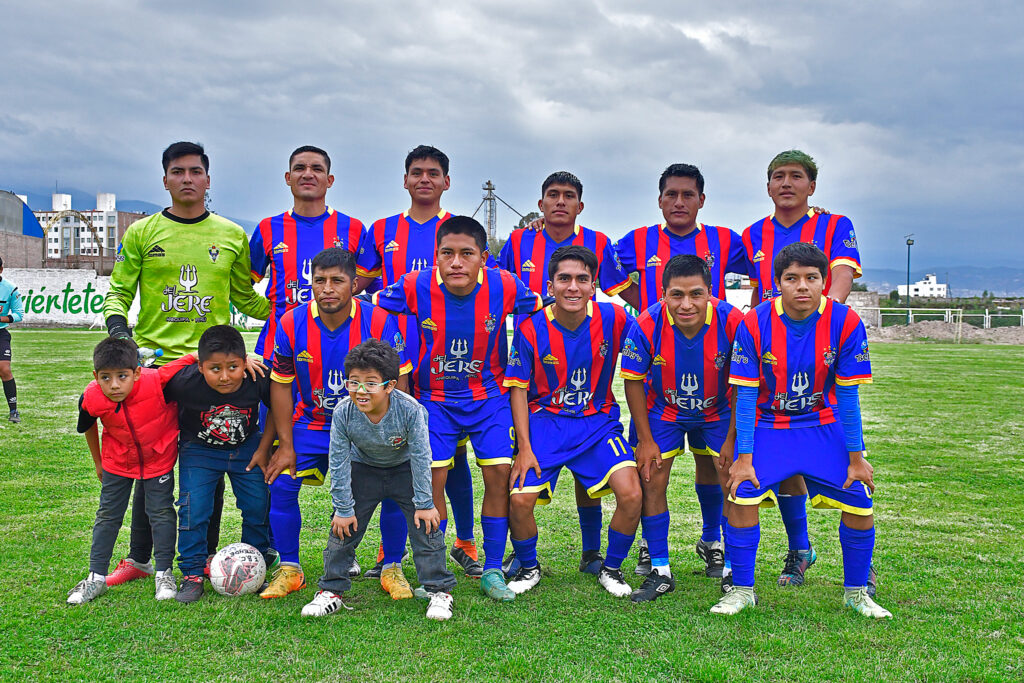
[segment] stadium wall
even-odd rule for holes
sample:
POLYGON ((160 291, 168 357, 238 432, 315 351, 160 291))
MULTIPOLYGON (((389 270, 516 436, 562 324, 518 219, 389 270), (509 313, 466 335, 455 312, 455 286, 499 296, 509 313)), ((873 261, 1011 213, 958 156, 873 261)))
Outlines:
MULTIPOLYGON (((25 315, 21 325, 32 326, 87 326, 104 327, 102 308, 104 298, 109 288, 109 277, 98 276, 95 270, 74 269, 6 268, 6 256, 3 276, 17 286, 22 299, 25 315)), ((137 298, 129 314, 129 323, 134 325, 138 315, 138 303, 137 298)))
POLYGON ((3 260, 6 275, 7 269, 20 268, 41 268, 43 258, 43 238, 0 230, 0 256, 3 260))

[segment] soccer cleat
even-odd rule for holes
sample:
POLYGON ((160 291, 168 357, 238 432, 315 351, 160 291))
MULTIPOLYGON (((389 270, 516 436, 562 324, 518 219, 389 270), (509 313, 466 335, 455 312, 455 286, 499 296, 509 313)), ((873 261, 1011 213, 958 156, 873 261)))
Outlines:
POLYGON ((434 593, 430 596, 429 604, 426 613, 427 619, 442 621, 451 619, 453 611, 453 597, 448 593, 443 591, 434 593))
POLYGON ((314 596, 312 600, 301 609, 301 616, 313 616, 315 617, 326 616, 335 612, 340 608, 351 609, 346 606, 343 601, 341 595, 327 590, 319 590, 314 596))
POLYGON ((723 541, 706 542, 702 540, 698 540, 696 547, 696 553, 705 563, 705 576, 711 578, 722 578, 724 569, 724 545, 723 541))
POLYGON ((412 590, 402 571, 401 566, 397 563, 391 563, 383 568, 380 580, 382 588, 395 600, 409 599, 413 597, 412 590))
POLYGON ((650 574, 652 569, 651 557, 647 546, 641 544, 638 549, 637 564, 634 570, 635 575, 646 576, 650 574))
POLYGON ((801 586, 804 582, 804 573, 816 562, 816 551, 812 548, 805 550, 790 550, 788 551, 783 569, 778 580, 778 586, 801 586))
POLYGON ((726 594, 732 591, 734 586, 733 581, 733 576, 731 572, 727 574, 723 574, 721 581, 721 593, 726 594))
POLYGON ((502 565, 502 572, 505 578, 507 579, 516 574, 521 567, 521 565, 513 549, 504 559, 502 565))
POLYGON ((12 410, 9 414, 9 422, 16 424, 21 423, 20 413, 16 410, 12 410))
POLYGON ((484 571, 481 578, 481 590, 487 597, 504 602, 509 602, 515 600, 515 593, 506 585, 502 570, 497 568, 493 568, 484 571))
POLYGON ((175 600, 180 603, 191 603, 197 601, 204 596, 203 576, 199 575, 189 575, 183 577, 180 587, 175 596, 175 600))
POLYGON ((866 587, 860 587, 858 588, 846 588, 844 594, 844 606, 850 608, 859 614, 876 619, 889 618, 893 618, 890 612, 879 605, 869 595, 866 587))
POLYGON ((625 581, 620 569, 611 569, 602 564, 601 568, 598 575, 598 582, 611 594, 616 597, 625 597, 631 595, 633 589, 625 581))
POLYGON ((362 575, 366 578, 375 579, 380 579, 384 564, 383 560, 381 559, 371 568, 365 571, 362 575))
POLYGON ((744 586, 734 586, 732 590, 723 596, 715 605, 710 608, 709 613, 727 615, 734 615, 746 608, 755 606, 757 603, 757 598, 753 588, 744 586))
POLYGON ((140 563, 130 558, 123 558, 117 565, 113 573, 109 574, 106 578, 107 587, 119 585, 133 580, 150 576, 155 572, 151 563, 140 563))
POLYGON ((509 589, 517 595, 521 594, 531 589, 539 583, 541 575, 539 564, 531 568, 521 567, 514 576, 509 579, 507 585, 509 589))
POLYGON ((464 548, 457 546, 453 546, 450 552, 451 558, 462 567, 466 576, 472 578, 480 578, 483 572, 482 566, 477 559, 474 559, 464 548))
POLYGON ((599 574, 601 566, 603 565, 604 559, 600 552, 596 550, 589 550, 582 553, 579 568, 579 572, 590 574, 595 576, 599 574))
POLYGON ((876 594, 877 586, 877 574, 872 563, 869 567, 869 573, 866 586, 867 593, 869 597, 874 598, 876 594))
POLYGON ((271 599, 284 597, 293 592, 305 588, 306 584, 303 571, 300 566, 289 564, 281 564, 274 573, 268 587, 260 593, 260 598, 271 599))
POLYGON ((360 576, 361 572, 361 568, 357 560, 353 559, 353 562, 349 570, 348 574, 349 578, 356 578, 360 576))
POLYGON ((423 586, 421 585, 413 589, 413 596, 416 600, 423 601, 429 601, 431 597, 431 593, 423 586))
POLYGON ((91 578, 96 575, 90 573, 88 577, 79 582, 75 587, 68 592, 67 604, 71 605, 82 604, 90 601, 105 593, 107 589, 107 582, 101 578, 91 578))
POLYGON ((280 565, 281 563, 279 552, 271 548, 267 552, 264 556, 267 574, 273 574, 280 565))
POLYGON ((653 570, 645 579, 640 588, 633 591, 630 595, 631 601, 637 603, 642 602, 653 601, 665 594, 673 591, 675 587, 675 583, 673 577, 661 574, 653 570))
POLYGON ((155 598, 157 601, 175 599, 177 592, 177 588, 171 568, 166 570, 155 573, 155 598))

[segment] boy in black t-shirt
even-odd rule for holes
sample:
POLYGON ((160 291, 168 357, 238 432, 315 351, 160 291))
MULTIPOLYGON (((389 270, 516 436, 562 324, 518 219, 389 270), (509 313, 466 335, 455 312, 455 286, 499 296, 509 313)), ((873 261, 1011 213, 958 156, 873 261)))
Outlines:
POLYGON ((242 542, 252 545, 263 554, 269 563, 269 492, 263 473, 275 434, 270 421, 261 438, 258 426, 259 403, 269 406, 269 377, 253 379, 246 374, 246 353, 243 339, 238 331, 227 325, 217 325, 207 329, 200 338, 197 363, 195 356, 187 355, 160 368, 166 400, 178 403, 180 436, 179 459, 179 566, 183 579, 176 599, 184 604, 202 598, 204 571, 207 555, 206 533, 212 511, 216 483, 225 472, 228 476, 242 517, 242 542))

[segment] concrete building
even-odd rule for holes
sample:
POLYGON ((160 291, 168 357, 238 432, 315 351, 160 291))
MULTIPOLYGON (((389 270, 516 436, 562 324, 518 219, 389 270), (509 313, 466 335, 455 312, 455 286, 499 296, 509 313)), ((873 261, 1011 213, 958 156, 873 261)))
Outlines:
MULTIPOLYGON (((937 282, 937 278, 935 274, 926 274, 925 278, 917 282, 910 285, 910 290, 909 295, 912 297, 935 298, 948 298, 948 288, 947 284, 937 282)), ((907 285, 897 285, 897 291, 900 297, 907 297, 907 285)))
POLYGON ((42 266, 44 245, 42 227, 25 202, 25 198, 0 189, 0 256, 3 260, 5 268, 38 268, 42 266))
POLYGON ((46 268, 92 268, 103 274, 109 274, 113 267, 114 259, 122 237, 129 226, 147 214, 141 213, 118 211, 116 207, 116 196, 111 193, 100 193, 96 195, 96 210, 72 211, 70 194, 54 193, 51 210, 33 212, 46 232, 46 268))

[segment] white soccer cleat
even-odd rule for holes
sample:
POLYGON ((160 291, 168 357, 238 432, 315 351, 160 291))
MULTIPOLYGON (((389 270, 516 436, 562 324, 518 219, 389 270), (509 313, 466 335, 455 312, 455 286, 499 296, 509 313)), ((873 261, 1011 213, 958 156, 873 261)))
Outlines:
POLYGON ((620 569, 611 569, 603 565, 598 575, 598 580, 601 586, 605 588, 609 593, 616 597, 626 597, 631 595, 633 589, 625 581, 620 569))
POLYGON ((507 584, 508 588, 518 595, 526 592, 538 584, 541 577, 541 573, 539 564, 529 568, 520 566, 516 573, 509 579, 507 584))
POLYGON ((869 594, 866 587, 859 587, 857 588, 846 588, 844 594, 844 606, 848 607, 859 614, 875 619, 892 618, 892 614, 887 610, 876 603, 869 594))
POLYGON ((431 594, 430 601, 426 613, 427 619, 442 621, 450 619, 453 613, 453 598, 449 593, 441 591, 431 594))
POLYGON ((171 568, 167 570, 156 572, 155 577, 155 599, 159 601, 175 599, 177 594, 177 587, 171 568))
POLYGON ((757 598, 753 588, 744 586, 734 586, 732 590, 721 598, 715 605, 710 608, 710 613, 726 615, 734 615, 746 608, 755 606, 757 603, 757 598))
POLYGON ((318 591, 310 602, 301 609, 301 616, 313 616, 317 617, 329 615, 339 610, 340 608, 351 609, 345 605, 340 595, 331 591, 323 590, 318 591))
POLYGON ((96 574, 90 573, 87 578, 79 582, 72 590, 68 592, 67 604, 74 605, 81 604, 91 601, 106 592, 107 588, 105 577, 99 577, 96 574))

